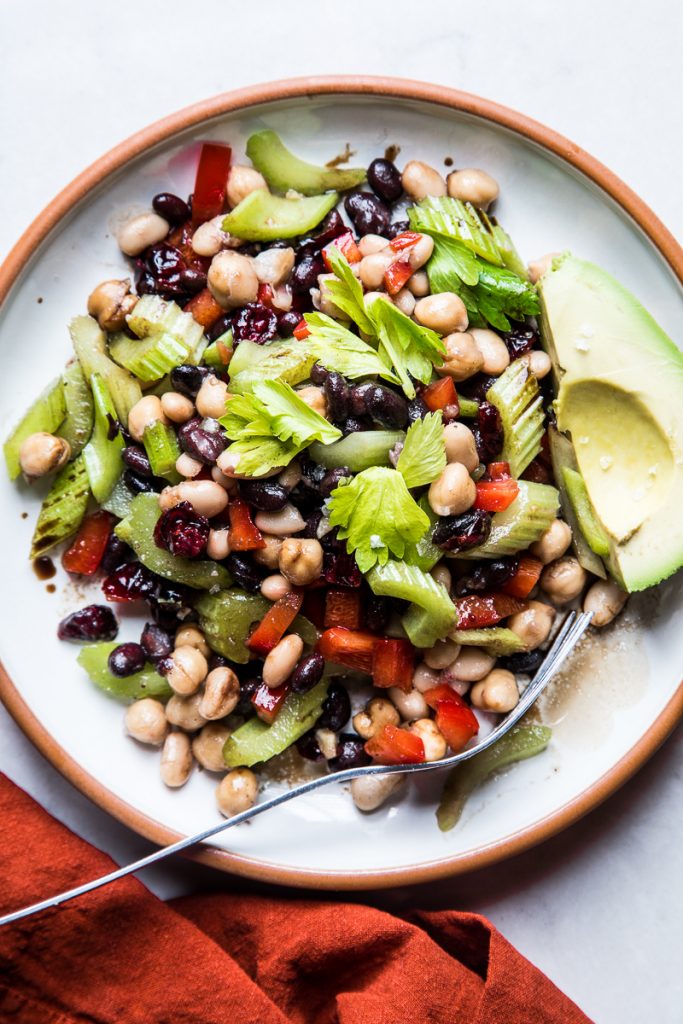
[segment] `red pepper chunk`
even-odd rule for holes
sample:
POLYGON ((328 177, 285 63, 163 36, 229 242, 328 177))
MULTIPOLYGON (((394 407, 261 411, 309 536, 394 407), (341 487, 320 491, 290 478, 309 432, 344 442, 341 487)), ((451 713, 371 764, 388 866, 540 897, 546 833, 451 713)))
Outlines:
POLYGON ((228 367, 233 354, 233 349, 228 347, 223 341, 219 340, 216 343, 217 352, 223 365, 228 367))
POLYGON ((541 561, 528 555, 522 555, 518 567, 514 574, 505 584, 502 589, 506 594, 518 598, 528 598, 538 581, 543 568, 541 561))
POLYGON ((259 624, 248 639, 246 645, 251 652, 260 655, 265 656, 277 645, 293 622, 300 610, 303 602, 303 593, 299 590, 291 590, 270 607, 259 624))
POLYGON ((307 323, 305 319, 302 318, 298 325, 296 327, 293 332, 294 337, 298 340, 303 340, 310 335, 310 330, 307 323))
POLYGON ((449 701, 440 703, 437 709, 435 718, 436 726, 443 735, 452 751, 457 753, 465 747, 471 738, 477 734, 479 730, 478 720, 470 708, 464 702, 458 703, 449 701))
POLYGON ((266 545, 261 533, 253 522, 250 507, 243 499, 234 499, 228 506, 230 525, 230 550, 235 551, 246 551, 264 548, 266 545))
POLYGON ((194 296, 184 307, 184 311, 188 312, 192 315, 196 322, 205 328, 209 328, 223 315, 225 311, 216 301, 207 287, 194 296))
POLYGON ((444 683, 442 683, 422 693, 425 701, 431 709, 438 710, 441 705, 445 703, 452 703, 461 706, 467 706, 462 697, 450 686, 444 683))
POLYGON ((373 657, 372 673, 375 686, 382 688, 397 687, 406 692, 412 690, 415 655, 414 647, 409 641, 402 639, 385 639, 381 638, 376 641, 373 657))
POLYGON ((492 593, 494 594, 469 595, 455 599, 454 603, 456 608, 457 616, 456 625, 458 629, 479 629, 495 625, 503 619, 526 609, 526 603, 516 598, 503 593, 492 593))
POLYGON ((390 241, 389 245, 392 250, 396 252, 401 252, 413 247, 422 237, 420 233, 409 231, 404 231, 397 235, 390 241))
POLYGON ((324 659, 368 674, 372 674, 374 649, 378 638, 373 634, 358 630, 352 630, 339 626, 325 630, 318 641, 317 650, 323 655, 324 659))
POLYGON ((385 272, 383 280, 387 291, 392 296, 397 294, 405 285, 413 273, 413 268, 407 259, 400 259, 389 265, 385 272))
POLYGON ((503 511, 511 505, 519 494, 519 485, 514 479, 499 479, 488 481, 480 480, 476 485, 476 496, 473 508, 491 512, 498 512, 503 511))
POLYGON ((203 143, 201 150, 192 199, 192 219, 197 224, 201 224, 219 215, 224 207, 228 174, 231 163, 231 147, 217 143, 203 143))
POLYGON ((280 711, 284 702, 290 691, 290 682, 285 682, 279 687, 272 689, 262 682, 251 698, 251 703, 255 710, 258 717, 268 725, 272 725, 280 711))
POLYGON ((488 479, 492 481, 505 480, 510 479, 511 476, 509 463, 505 462, 493 462, 488 465, 487 470, 488 479))
POLYGON ((327 592, 326 597, 324 619, 325 628, 339 626, 354 630, 360 629, 361 624, 361 600, 359 591, 330 588, 327 592))
POLYGON ((337 248, 347 261, 350 264, 358 263, 363 258, 352 232, 348 231, 339 236, 331 243, 322 250, 322 254, 323 260, 328 271, 332 272, 332 266, 329 260, 328 252, 331 246, 337 248))
POLYGON ((419 735, 387 723, 382 730, 365 744, 365 751, 377 763, 388 765, 420 763, 425 761, 425 753, 423 741, 419 735))
POLYGON ((425 403, 432 412, 442 410, 449 406, 458 406, 458 397, 452 377, 444 377, 428 385, 424 390, 421 396, 425 403))
POLYGON ((114 516, 102 509, 85 518, 76 536, 69 547, 62 555, 62 567, 70 573, 82 575, 93 575, 99 568, 112 532, 114 523, 114 516))

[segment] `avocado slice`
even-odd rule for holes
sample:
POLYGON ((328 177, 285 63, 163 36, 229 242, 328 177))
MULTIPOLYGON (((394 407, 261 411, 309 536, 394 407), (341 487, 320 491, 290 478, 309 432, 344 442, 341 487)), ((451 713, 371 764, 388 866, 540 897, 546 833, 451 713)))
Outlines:
POLYGON ((223 220, 222 229, 235 237, 250 241, 271 241, 303 235, 315 228, 334 207, 338 200, 338 192, 331 192, 306 198, 284 198, 275 196, 261 189, 257 189, 240 202, 223 220))
POLYGON ((683 355, 632 294, 600 267, 568 255, 558 258, 539 283, 542 307, 541 325, 544 344, 553 361, 557 393, 555 405, 559 430, 571 437, 578 466, 597 519, 607 535, 609 550, 605 561, 610 572, 629 593, 655 585, 683 565, 683 532, 679 512, 683 496, 683 355))
POLYGON ((278 191, 285 192, 291 189, 307 196, 314 196, 330 190, 344 191, 360 185, 366 178, 365 168, 342 168, 317 166, 304 161, 294 155, 284 144, 276 132, 268 129, 249 136, 245 152, 257 170, 263 175, 270 186, 278 191))

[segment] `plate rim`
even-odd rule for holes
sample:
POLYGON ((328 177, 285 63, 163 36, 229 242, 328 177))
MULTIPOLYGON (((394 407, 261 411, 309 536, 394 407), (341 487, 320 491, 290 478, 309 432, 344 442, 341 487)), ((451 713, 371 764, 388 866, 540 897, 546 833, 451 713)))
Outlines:
MULTIPOLYGON (((617 176, 587 152, 552 129, 497 102, 444 86, 396 77, 352 75, 329 75, 279 80, 232 90, 183 108, 147 126, 113 147, 72 180, 30 224, 0 266, 0 305, 46 238, 71 211, 108 177, 148 149, 185 130, 234 111, 284 99, 311 99, 322 96, 349 95, 416 100, 466 113, 509 130, 554 155, 594 182, 638 225, 683 285, 683 249, 653 211, 617 176)), ((275 864, 210 846, 190 852, 187 856, 207 865, 264 882, 305 888, 357 890, 416 884, 484 868, 522 852, 552 837, 590 812, 628 780, 657 750, 683 716, 683 682, 646 732, 617 763, 576 797, 533 824, 473 851, 407 866, 346 872, 310 870, 275 864)), ((182 837, 115 795, 71 757, 39 721, 0 662, 0 699, 29 740, 68 781, 106 812, 154 843, 166 846, 182 837)))

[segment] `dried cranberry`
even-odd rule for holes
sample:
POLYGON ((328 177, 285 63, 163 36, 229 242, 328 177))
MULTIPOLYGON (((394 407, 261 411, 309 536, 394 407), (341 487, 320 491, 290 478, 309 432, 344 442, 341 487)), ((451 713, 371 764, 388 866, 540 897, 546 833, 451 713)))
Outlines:
POLYGON ((480 404, 478 413, 477 424, 473 429, 477 451, 481 461, 487 463, 495 460, 501 451, 504 443, 504 433, 500 414, 497 408, 489 402, 485 401, 480 404))
POLYGON ((347 722, 351 713, 351 704, 348 692, 338 681, 332 681, 327 696, 322 705, 322 712, 316 724, 316 728, 327 728, 337 733, 347 722))
POLYGON ((323 385, 324 394, 327 400, 328 414, 330 419, 334 422, 342 421, 346 418, 348 411, 348 404, 349 388, 342 375, 337 372, 332 371, 328 373, 323 385))
POLYGON ((155 195, 152 201, 153 210, 172 225, 178 225, 191 218, 191 213, 190 209, 187 203, 175 194, 165 192, 155 195))
POLYGON ((363 577, 353 556, 341 551, 334 553, 325 552, 323 574, 327 583, 338 586, 358 587, 362 584, 363 577))
POLYGON ((539 649, 529 652, 524 652, 508 656, 501 659, 498 664, 500 668, 504 668, 514 673, 534 674, 540 666, 545 656, 545 652, 539 649))
POLYGON ((250 504, 260 511, 277 511, 283 508, 287 502, 289 494, 285 487, 272 480, 242 480, 240 484, 240 494, 250 504))
POLYGON ((391 606, 388 600, 384 597, 375 595, 371 595, 366 603, 363 619, 364 625, 370 631, 376 633, 384 633, 390 617, 391 611, 391 606))
POLYGON ((59 640, 74 641, 98 641, 113 640, 118 632, 118 623, 110 608, 100 605, 92 604, 68 615, 59 624, 57 633, 59 640))
POLYGON ((368 183, 375 193, 384 201, 390 203, 398 199, 403 192, 401 175, 394 163, 386 159, 379 158, 372 161, 367 172, 368 183))
POLYGON ((232 576, 236 584, 249 591, 254 592, 259 591, 263 576, 256 564, 247 556, 235 553, 231 553, 225 561, 225 564, 232 576))
POLYGON ((144 477, 128 468, 123 474, 123 481, 130 491, 134 494, 157 492, 161 491, 167 484, 167 482, 154 477, 144 477))
POLYGON ((390 429, 400 429, 406 426, 408 419, 408 404, 404 398, 388 388, 381 385, 374 385, 364 395, 366 410, 373 420, 390 429))
POLYGON ((174 645, 172 636, 158 625, 154 623, 146 623, 143 629, 140 640, 140 644, 147 658, 151 661, 156 663, 160 659, 168 656, 172 653, 174 645))
POLYGON ((277 331, 277 317, 273 311, 260 302, 250 302, 243 307, 233 320, 232 328, 233 332, 233 342, 236 344, 245 339, 262 345, 276 337, 277 331))
POLYGON ((383 235, 389 226, 391 215, 390 210, 386 203, 370 192, 356 191, 346 196, 344 203, 345 209, 352 221, 359 236, 363 236, 367 234, 374 234, 383 235))
POLYGON ((482 544, 487 540, 491 529, 491 516, 483 510, 471 510, 460 515, 441 518, 435 527, 432 537, 433 543, 445 550, 454 551, 463 551, 482 544))
POLYGON ((329 768, 333 771, 338 771, 368 765, 373 759, 366 753, 363 740, 352 734, 341 734, 338 740, 336 757, 328 761, 329 768))
POLYGON ((291 677, 291 687, 294 693, 305 693, 311 690, 321 679, 323 674, 325 664, 323 656, 317 652, 312 652, 301 659, 298 663, 291 677))
POLYGON ((121 566, 130 561, 134 556, 133 550, 113 532, 109 538, 105 552, 100 564, 100 569, 108 574, 112 573, 121 566))
POLYGON ((321 231, 315 236, 314 241, 319 249, 328 244, 336 238, 348 231, 347 227, 338 211, 335 209, 328 214, 321 225, 321 231))
POLYGON ((320 492, 323 498, 328 498, 334 489, 339 485, 342 480, 350 477, 353 475, 351 471, 348 467, 337 467, 327 471, 320 484, 320 492))
POLYGON ((193 417, 181 426, 178 431, 178 442, 183 451, 199 461, 207 465, 214 465, 217 459, 225 449, 228 443, 226 435, 221 429, 215 430, 208 430, 203 424, 203 420, 198 417, 193 417))
POLYGON ((325 760, 321 750, 315 734, 315 729, 311 729, 297 740, 296 745, 297 750, 300 755, 307 760, 318 762, 325 760))
POLYGON ((503 339, 508 349, 511 359, 513 360, 528 352, 537 345, 539 338, 538 332, 534 329, 530 327, 519 327, 503 335, 503 339))
POLYGON ((156 582, 154 575, 140 562, 125 564, 106 577, 102 584, 102 590, 107 600, 115 602, 128 602, 144 598, 154 593, 156 582))
POLYGON ((202 384, 206 378, 211 372, 208 368, 187 364, 181 364, 171 370, 170 379, 171 385, 173 389, 189 397, 194 399, 200 389, 202 384))
POLYGON ((515 557, 504 557, 476 566, 472 573, 462 577, 455 583, 454 592, 459 595, 499 589, 513 576, 519 566, 519 559, 515 557))
POLYGON ((383 233, 385 237, 392 239, 398 235, 409 230, 410 228, 410 224, 408 220, 402 219, 404 220, 393 221, 383 233))
POLYGON ((210 529, 208 518, 196 512, 189 502, 184 501, 163 512, 157 522, 154 531, 154 540, 157 547, 167 550, 176 557, 196 558, 206 550, 210 529))
POLYGON ((126 677, 142 670, 145 666, 146 660, 144 651, 140 644, 128 642, 114 648, 108 658, 108 667, 110 672, 117 677, 126 677))
POLYGON ((159 659, 156 663, 155 666, 157 673, 163 676, 167 676, 172 670, 174 666, 173 658, 169 655, 159 659))
POLYGON ((121 456, 124 463, 138 475, 146 478, 153 476, 151 465, 148 457, 144 448, 137 445, 125 447, 121 452, 121 456))
POLYGON ((429 408, 421 397, 418 396, 408 403, 408 422, 412 423, 422 419, 429 413, 429 408))
POLYGON ((282 338, 288 338, 292 336, 295 329, 298 325, 301 319, 300 315, 296 312, 292 311, 286 311, 277 313, 277 329, 278 335, 282 338))

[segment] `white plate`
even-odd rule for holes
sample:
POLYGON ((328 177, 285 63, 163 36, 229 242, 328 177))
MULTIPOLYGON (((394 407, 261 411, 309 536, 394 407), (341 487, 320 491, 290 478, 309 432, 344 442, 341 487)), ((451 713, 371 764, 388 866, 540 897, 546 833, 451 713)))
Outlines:
MULTIPOLYGON (((230 96, 207 105, 203 115, 225 111, 209 122, 187 112, 152 129, 146 138, 166 140, 128 160, 140 140, 130 140, 57 202, 58 213, 69 208, 21 272, 0 313, 0 433, 3 438, 39 390, 60 371, 69 353, 68 320, 85 309, 86 297, 98 281, 131 273, 113 239, 115 223, 133 211, 145 209, 156 192, 166 190, 187 196, 192 186, 198 140, 229 141, 239 161, 250 132, 267 126, 278 130, 297 155, 324 163, 350 143, 355 163, 366 164, 392 144, 400 146, 399 165, 415 157, 445 170, 445 157, 459 166, 483 166, 501 182, 501 198, 495 211, 526 259, 564 248, 604 266, 637 295, 673 339, 683 339, 683 307, 679 280, 654 244, 617 202, 573 165, 521 134, 472 113, 480 110, 560 149, 557 137, 504 111, 448 91, 396 82, 384 86, 391 96, 346 94, 320 95, 341 87, 312 84, 309 96, 301 85, 248 91, 245 102, 288 94, 288 98, 239 110, 230 96), (122 165, 80 199, 77 194, 122 160, 122 165)), ((470 800, 458 828, 442 835, 433 815, 442 778, 417 779, 408 798, 367 817, 360 814, 341 787, 331 787, 272 812, 216 841, 237 858, 208 856, 214 864, 267 879, 348 888, 418 880, 498 860, 570 823, 623 781, 663 739, 681 710, 675 702, 683 661, 681 577, 632 603, 622 623, 589 642, 541 709, 545 721, 557 726, 548 752, 487 783, 470 800)), ((214 776, 196 771, 182 791, 167 790, 158 778, 158 754, 135 744, 122 731, 122 708, 96 691, 75 663, 76 648, 56 640, 58 618, 99 595, 58 575, 56 595, 37 580, 26 557, 42 489, 11 485, 0 475, 0 525, 4 542, 1 656, 8 676, 2 685, 4 699, 21 724, 61 770, 110 811, 157 840, 201 830, 216 818, 214 776)), ((671 252, 671 239, 624 188, 621 197, 671 252)), ((141 619, 124 614, 120 638, 138 638, 141 619)), ((567 144, 567 154, 599 178, 602 170, 567 144)), ((619 188, 605 171, 603 181, 619 188)), ((16 267, 5 266, 5 281, 16 267)))

